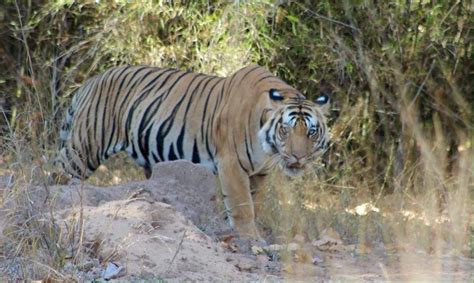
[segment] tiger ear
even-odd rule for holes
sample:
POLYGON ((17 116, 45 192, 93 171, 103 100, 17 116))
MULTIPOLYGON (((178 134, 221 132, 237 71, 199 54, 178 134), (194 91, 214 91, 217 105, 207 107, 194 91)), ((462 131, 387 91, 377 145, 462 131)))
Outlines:
POLYGON ((318 105, 320 110, 325 114, 327 114, 329 113, 330 101, 330 97, 328 93, 324 93, 314 99, 314 103, 318 105))
POLYGON ((284 96, 279 92, 275 89, 270 89, 269 92, 269 96, 272 101, 280 101, 284 100, 284 96))

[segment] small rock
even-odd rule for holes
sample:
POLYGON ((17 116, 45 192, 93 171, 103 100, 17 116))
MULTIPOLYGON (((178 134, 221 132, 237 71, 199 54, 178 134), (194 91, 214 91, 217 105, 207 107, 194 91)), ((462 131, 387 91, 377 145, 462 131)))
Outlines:
POLYGON ((252 272, 252 270, 257 269, 257 263, 253 261, 247 260, 241 260, 236 264, 235 265, 239 271, 248 272, 252 272))
POLYGON ((319 264, 324 262, 324 260, 318 256, 316 255, 315 254, 312 258, 312 263, 315 265, 319 264))
POLYGON ((283 246, 281 245, 275 244, 271 244, 273 245, 270 245, 264 248, 266 251, 273 252, 279 251, 283 249, 283 246))
POLYGON ((291 252, 294 252, 298 250, 299 248, 300 250, 300 245, 297 243, 289 243, 287 246, 287 250, 291 252))
POLYGON ((107 265, 106 269, 103 271, 102 276, 104 280, 108 280, 117 278, 121 276, 125 275, 126 271, 125 272, 125 267, 121 266, 118 265, 112 262, 109 262, 107 265))

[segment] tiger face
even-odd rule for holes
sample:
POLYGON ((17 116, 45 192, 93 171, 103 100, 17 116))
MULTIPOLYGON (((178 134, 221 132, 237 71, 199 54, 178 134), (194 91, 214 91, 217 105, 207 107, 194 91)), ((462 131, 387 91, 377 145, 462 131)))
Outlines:
MULTIPOLYGON (((326 94, 319 97, 313 102, 299 98, 287 98, 282 100, 280 104, 273 110, 269 110, 268 118, 259 132, 259 138, 264 151, 271 156, 282 168, 285 173, 290 176, 297 176, 302 174, 308 163, 314 160, 325 152, 328 142, 328 138, 326 120, 325 114, 328 107, 329 98, 326 94)), ((270 98, 281 95, 274 91, 270 91, 270 98)))

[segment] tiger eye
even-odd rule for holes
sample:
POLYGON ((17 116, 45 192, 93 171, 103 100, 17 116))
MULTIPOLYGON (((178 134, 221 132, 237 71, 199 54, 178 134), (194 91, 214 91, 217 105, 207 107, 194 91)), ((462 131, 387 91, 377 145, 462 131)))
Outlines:
POLYGON ((282 125, 279 129, 279 135, 280 133, 281 137, 286 138, 286 137, 288 134, 288 127, 284 125, 282 125))

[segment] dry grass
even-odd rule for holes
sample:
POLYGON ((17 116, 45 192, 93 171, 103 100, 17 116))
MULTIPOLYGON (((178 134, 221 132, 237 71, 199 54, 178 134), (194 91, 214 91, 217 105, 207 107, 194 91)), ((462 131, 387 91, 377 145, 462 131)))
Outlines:
MULTIPOLYGON (((32 202, 29 198, 34 189, 48 190, 45 173, 51 169, 50 161, 56 149, 61 113, 70 100, 69 93, 86 78, 111 66, 122 64, 149 64, 186 68, 225 76, 243 65, 254 62, 264 65, 311 97, 324 89, 332 89, 334 102, 331 116, 332 146, 319 165, 303 177, 289 181, 276 171, 265 194, 266 201, 258 222, 272 230, 273 240, 289 241, 298 233, 310 240, 316 239, 324 229, 331 227, 339 233, 345 242, 357 244, 361 253, 370 252, 371 245, 379 243, 405 250, 421 250, 433 256, 454 255, 474 256, 472 207, 474 186, 473 107, 472 82, 472 4, 461 1, 434 3, 415 1, 409 5, 389 1, 375 5, 368 1, 358 1, 351 6, 325 1, 286 2, 232 3, 211 4, 197 1, 192 4, 128 4, 118 1, 81 4, 64 1, 8 1, 0 5, 0 45, 0 153, 0 169, 2 173, 14 173, 15 179, 1 197, 2 220, 7 220, 0 241, 0 260, 13 260, 10 267, 22 278, 39 279, 48 277, 61 280, 74 275, 65 269, 65 263, 85 252, 80 246, 81 221, 63 227, 54 222, 53 210, 42 202, 32 202)), ((91 178, 93 183, 107 185, 143 177, 142 172, 119 156, 91 178)))

